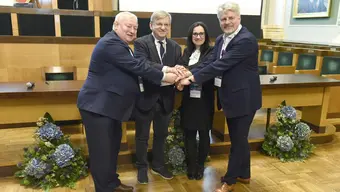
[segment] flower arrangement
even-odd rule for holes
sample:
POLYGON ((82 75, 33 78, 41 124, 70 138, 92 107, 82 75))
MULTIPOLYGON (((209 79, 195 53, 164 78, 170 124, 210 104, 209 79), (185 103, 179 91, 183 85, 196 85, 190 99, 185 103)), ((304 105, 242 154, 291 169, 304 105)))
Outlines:
POLYGON ((51 188, 58 187, 67 187, 74 188, 78 179, 87 176, 88 172, 88 168, 84 157, 80 149, 72 147, 68 136, 65 136, 58 126, 54 124, 53 120, 49 113, 45 113, 44 117, 40 117, 37 122, 38 129, 36 131, 34 136, 36 141, 34 145, 30 147, 24 148, 24 157, 23 162, 17 164, 18 170, 14 175, 21 180, 21 184, 35 188, 40 188, 47 191, 51 188))
POLYGON ((166 140, 165 149, 165 155, 166 163, 169 167, 169 169, 174 175, 178 175, 186 173, 187 166, 186 163, 186 159, 184 141, 184 137, 182 129, 180 127, 180 114, 179 110, 174 110, 174 111, 171 118, 171 122, 169 128, 169 134, 166 140))
POLYGON ((296 110, 291 106, 287 106, 285 101, 283 101, 276 112, 277 119, 276 123, 272 125, 266 130, 264 143, 262 145, 262 152, 267 155, 279 158, 282 162, 295 161, 299 161, 304 160, 310 156, 313 150, 314 145, 310 143, 310 138, 311 130, 309 126, 305 123, 301 122, 296 119, 296 110))

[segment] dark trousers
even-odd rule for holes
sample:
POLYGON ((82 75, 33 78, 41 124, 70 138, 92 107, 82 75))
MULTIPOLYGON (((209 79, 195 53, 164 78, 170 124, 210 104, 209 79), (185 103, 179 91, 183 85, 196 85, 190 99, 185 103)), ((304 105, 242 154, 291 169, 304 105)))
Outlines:
POLYGON ((227 122, 231 143, 231 147, 229 157, 228 167, 227 172, 223 178, 222 177, 222 182, 225 182, 230 185, 236 183, 237 177, 246 178, 250 178, 250 149, 248 141, 248 137, 249 129, 254 117, 255 112, 245 116, 233 118, 227 118, 227 122))
POLYGON ((207 129, 198 131, 199 135, 199 143, 197 148, 197 139, 196 141, 197 130, 190 130, 186 129, 184 133, 185 135, 185 146, 187 155, 187 159, 188 173, 193 173, 198 168, 202 170, 204 169, 204 163, 206 159, 209 152, 210 146, 210 141, 209 130, 207 129))
POLYGON ((150 125, 153 120, 153 129, 154 133, 153 137, 152 160, 151 167, 156 169, 165 166, 164 158, 165 144, 165 140, 168 135, 168 128, 171 116, 171 114, 166 114, 163 109, 160 103, 158 101, 153 108, 149 111, 143 112, 137 109, 135 114, 136 132, 135 140, 136 146, 136 165, 138 169, 144 168, 148 167, 147 155, 148 143, 150 132, 150 125))
POLYGON ((117 163, 118 153, 119 153, 122 134, 121 126, 121 122, 98 114, 82 110, 80 110, 81 117, 84 125, 85 125, 86 137, 88 146, 90 163, 90 170, 94 181, 95 187, 95 192, 111 192, 122 183, 120 181, 118 178, 117 169, 117 163))

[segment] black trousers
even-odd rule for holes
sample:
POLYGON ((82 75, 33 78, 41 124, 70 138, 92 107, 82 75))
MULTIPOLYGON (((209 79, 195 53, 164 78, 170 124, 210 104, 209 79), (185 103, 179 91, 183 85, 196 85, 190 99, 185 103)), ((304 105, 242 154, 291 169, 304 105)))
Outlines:
POLYGON ((153 129, 154 133, 153 138, 152 154, 152 158, 151 167, 157 169, 165 166, 164 158, 165 144, 165 140, 168 135, 168 128, 171 116, 171 113, 165 113, 160 103, 158 101, 151 110, 146 112, 136 109, 135 113, 136 133, 135 137, 136 149, 136 165, 138 169, 147 168, 148 166, 147 153, 149 136, 150 134, 150 125, 153 120, 153 129))
POLYGON ((117 160, 122 136, 121 123, 120 121, 112 119, 111 118, 94 113, 82 110, 80 110, 81 117, 85 126, 86 136, 88 146, 90 162, 90 169, 94 182, 96 192, 111 192, 122 183, 120 181, 118 178, 117 169, 117 160))
POLYGON ((245 116, 233 118, 226 118, 231 142, 231 147, 229 157, 228 167, 227 172, 223 178, 222 177, 222 182, 225 182, 230 185, 236 183, 237 177, 246 178, 250 178, 251 173, 250 172, 250 149, 248 141, 248 137, 250 126, 254 118, 255 112, 245 116))
POLYGON ((198 130, 191 130, 185 129, 185 146, 187 155, 187 159, 188 173, 192 173, 198 168, 203 170, 204 168, 204 164, 208 154, 209 154, 210 144, 210 140, 209 131, 208 129, 198 130), (197 142, 196 137, 198 131, 199 135, 199 142, 197 146, 197 142))

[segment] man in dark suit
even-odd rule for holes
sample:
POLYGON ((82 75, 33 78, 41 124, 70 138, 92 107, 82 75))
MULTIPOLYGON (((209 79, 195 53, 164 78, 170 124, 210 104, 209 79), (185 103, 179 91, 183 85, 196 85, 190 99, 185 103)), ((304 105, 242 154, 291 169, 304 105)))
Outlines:
MULTIPOLYGON (((148 184, 148 178, 147 173, 148 167, 147 156, 148 142, 151 122, 153 121, 153 128, 154 132, 152 154, 151 173, 160 175, 163 179, 172 179, 173 177, 172 173, 167 170, 164 160, 165 140, 168 134, 168 126, 174 106, 174 101, 175 89, 173 85, 166 84, 162 84, 162 86, 157 86, 147 79, 142 79, 145 91, 137 98, 135 113, 134 116, 136 124, 136 134, 135 138, 136 142, 136 165, 138 169, 137 179, 140 184, 148 184)), ((181 48, 176 42, 170 39, 166 38, 170 30, 171 20, 171 15, 164 11, 158 11, 153 13, 150 19, 150 27, 152 33, 137 39, 134 43, 135 58, 145 59, 151 62, 151 66, 158 69, 169 72, 178 69, 176 65, 181 57, 181 48)))
POLYGON ((192 75, 187 78, 182 80, 178 86, 180 90, 183 85, 187 85, 192 82, 201 83, 206 81, 215 77, 215 84, 219 89, 219 97, 222 108, 226 117, 231 143, 231 148, 230 152, 227 172, 222 179, 222 186, 215 192, 225 192, 233 190, 236 181, 240 181, 244 183, 249 183, 250 179, 250 151, 248 141, 248 132, 256 111, 262 107, 262 97, 260 81, 258 70, 258 46, 257 41, 253 34, 240 24, 240 9, 237 3, 228 2, 218 7, 218 18, 220 22, 220 26, 224 33, 216 39, 215 46, 213 51, 209 58, 198 67, 191 71, 192 75))
POLYGON ((170 73, 166 74, 155 68, 150 66, 151 63, 144 59, 135 59, 128 43, 133 41, 136 37, 137 29, 137 18, 134 14, 127 12, 123 12, 116 15, 113 27, 113 31, 109 32, 102 38, 98 42, 93 51, 91 59, 87 78, 79 93, 77 105, 79 109, 86 131, 86 136, 89 152, 91 174, 93 178, 96 192, 107 192, 132 191, 133 187, 123 185, 118 178, 117 169, 117 161, 122 135, 121 122, 129 119, 137 97, 140 92, 137 76, 143 77, 156 84, 160 85, 162 80, 166 82, 173 83, 178 76, 170 73))

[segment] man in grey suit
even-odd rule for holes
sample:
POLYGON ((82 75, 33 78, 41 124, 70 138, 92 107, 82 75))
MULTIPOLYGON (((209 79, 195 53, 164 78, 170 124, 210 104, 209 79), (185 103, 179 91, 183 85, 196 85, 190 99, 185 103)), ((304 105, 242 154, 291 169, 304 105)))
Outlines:
MULTIPOLYGON (((151 173, 160 175, 163 179, 172 179, 173 175, 169 172, 165 166, 164 157, 164 152, 165 140, 168 134, 168 126, 174 106, 174 101, 175 89, 173 85, 165 84, 157 86, 147 79, 141 79, 143 82, 144 90, 137 99, 135 112, 134 116, 136 124, 136 134, 135 138, 136 142, 136 165, 138 169, 137 179, 140 184, 144 184, 148 183, 148 178, 147 174, 148 170, 147 155, 148 142, 151 122, 153 121, 153 128, 154 132, 152 154, 151 173)), ((171 15, 164 11, 157 11, 152 14, 150 21, 150 27, 152 33, 137 39, 134 43, 135 58, 145 59, 151 62, 151 66, 164 71, 175 72, 180 67, 174 65, 178 63, 181 56, 181 48, 176 42, 170 39, 166 38, 170 30, 171 20, 171 15)))
POLYGON ((136 37, 138 25, 137 24, 137 18, 134 14, 127 12, 123 12, 116 15, 113 27, 113 31, 109 32, 102 38, 98 42, 94 49, 92 54, 87 78, 79 93, 77 103, 86 131, 86 136, 89 152, 91 174, 93 178, 96 192, 110 192, 133 191, 133 187, 123 185, 118 178, 117 169, 117 161, 122 135, 121 122, 128 120, 134 107, 136 98, 140 92, 138 80, 138 75, 159 86, 163 82, 174 83, 177 75, 170 73, 165 73, 158 69, 150 66, 151 63, 144 59, 135 59, 128 43, 132 42, 136 37))

